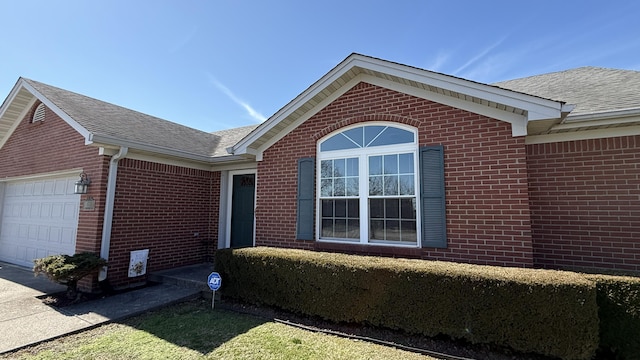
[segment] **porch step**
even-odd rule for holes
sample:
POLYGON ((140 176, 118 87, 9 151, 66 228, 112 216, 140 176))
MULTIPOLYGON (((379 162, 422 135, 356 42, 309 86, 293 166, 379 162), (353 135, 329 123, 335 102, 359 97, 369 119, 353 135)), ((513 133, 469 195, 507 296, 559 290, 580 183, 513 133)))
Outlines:
POLYGON ((149 273, 148 280, 152 282, 175 285, 180 287, 187 288, 196 289, 200 291, 203 297, 207 298, 211 298, 212 292, 207 284, 208 275, 213 271, 213 263, 203 263, 193 265, 149 273))

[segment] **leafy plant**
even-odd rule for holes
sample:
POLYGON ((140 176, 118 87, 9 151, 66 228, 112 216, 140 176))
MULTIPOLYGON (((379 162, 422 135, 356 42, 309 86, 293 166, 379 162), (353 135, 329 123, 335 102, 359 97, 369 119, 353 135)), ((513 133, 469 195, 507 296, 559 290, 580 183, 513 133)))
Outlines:
POLYGON ((63 285, 67 285, 67 298, 74 299, 79 295, 77 287, 78 281, 88 275, 95 273, 102 267, 107 265, 107 262, 94 253, 86 252, 71 255, 53 255, 34 260, 34 266, 33 270, 35 275, 43 274, 50 280, 63 285))

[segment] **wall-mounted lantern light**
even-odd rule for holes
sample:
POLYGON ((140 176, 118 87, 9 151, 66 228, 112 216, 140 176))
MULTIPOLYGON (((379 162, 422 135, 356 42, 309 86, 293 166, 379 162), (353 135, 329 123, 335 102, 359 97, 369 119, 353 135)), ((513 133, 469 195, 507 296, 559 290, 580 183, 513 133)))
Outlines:
POLYGON ((87 192, 88 186, 91 182, 86 173, 82 172, 80 175, 80 179, 79 180, 75 182, 74 193, 77 194, 86 194, 87 192))

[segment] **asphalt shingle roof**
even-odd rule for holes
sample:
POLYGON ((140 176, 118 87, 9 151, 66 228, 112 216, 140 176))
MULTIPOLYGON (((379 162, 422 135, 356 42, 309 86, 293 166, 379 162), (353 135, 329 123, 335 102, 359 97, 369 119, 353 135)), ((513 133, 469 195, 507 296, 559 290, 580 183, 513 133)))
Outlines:
POLYGON ((109 136, 121 140, 150 145, 173 150, 177 150, 197 155, 218 157, 228 155, 225 149, 246 136, 254 127, 244 127, 231 130, 208 133, 126 108, 62 89, 28 79, 23 79, 69 116, 90 132, 96 135, 109 136))
POLYGON ((636 108, 640 108, 640 71, 614 69, 595 67, 582 67, 568 70, 506 81, 492 84, 503 88, 551 99, 559 100, 576 106, 570 115, 579 115, 636 108))

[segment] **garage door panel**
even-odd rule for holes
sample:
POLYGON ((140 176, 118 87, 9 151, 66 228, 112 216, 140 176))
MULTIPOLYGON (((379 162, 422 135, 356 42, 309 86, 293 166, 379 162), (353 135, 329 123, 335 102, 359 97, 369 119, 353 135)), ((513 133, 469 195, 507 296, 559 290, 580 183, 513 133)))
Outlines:
POLYGON ((80 196, 73 193, 73 189, 76 177, 71 178, 44 179, 10 183, 6 183, 2 217, 0 224, 0 259, 25 266, 32 266, 33 259, 55 254, 73 254, 75 250, 80 196))
POLYGON ((76 234, 76 228, 63 228, 62 231, 61 236, 61 240, 60 242, 65 245, 75 244, 76 234))

